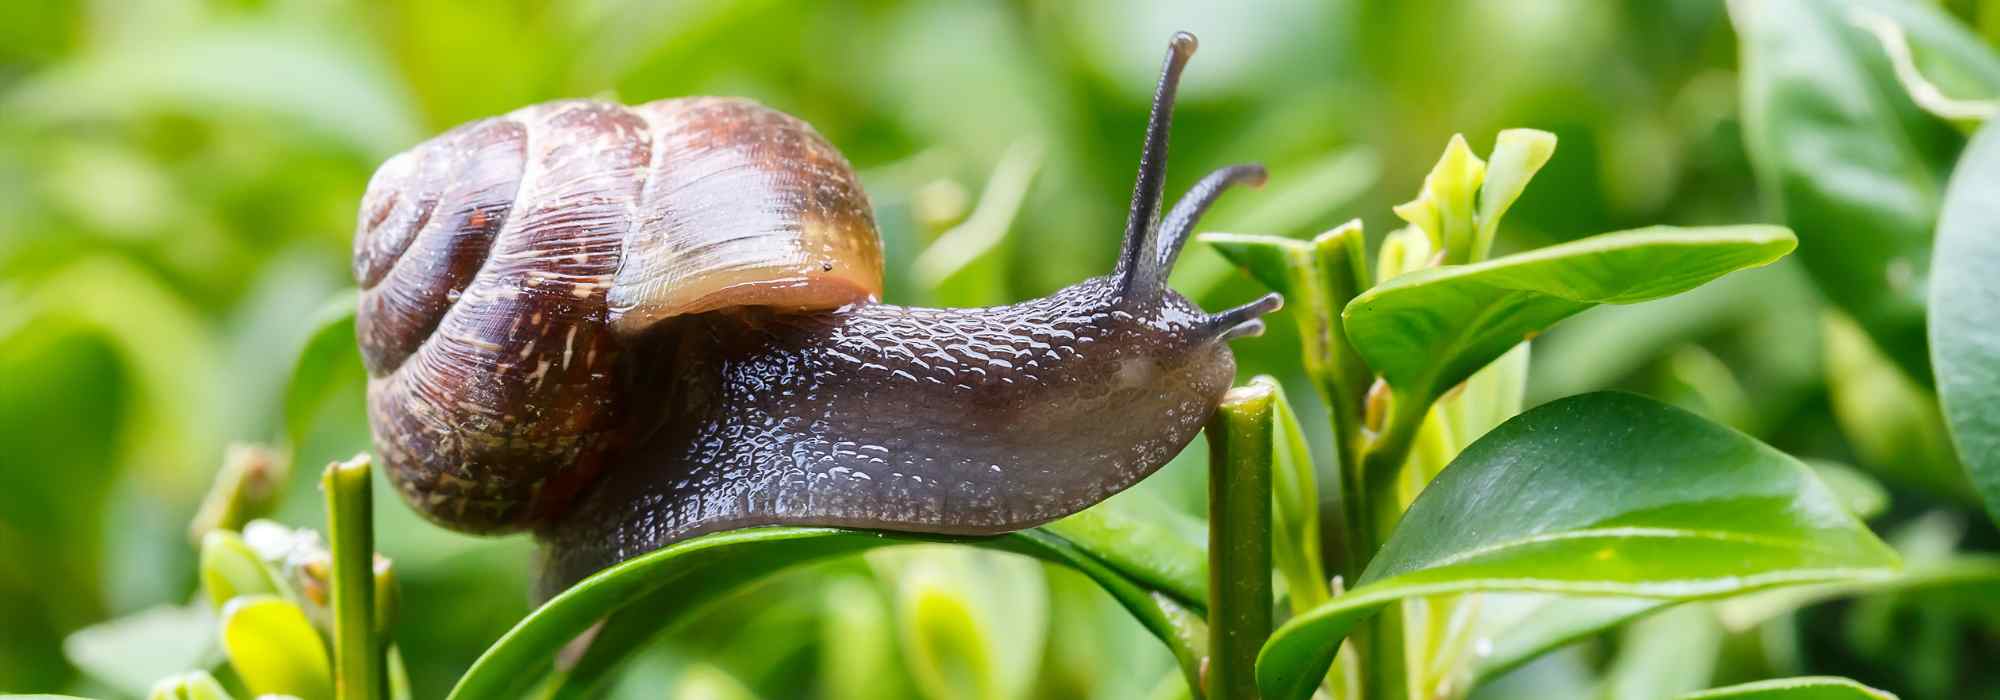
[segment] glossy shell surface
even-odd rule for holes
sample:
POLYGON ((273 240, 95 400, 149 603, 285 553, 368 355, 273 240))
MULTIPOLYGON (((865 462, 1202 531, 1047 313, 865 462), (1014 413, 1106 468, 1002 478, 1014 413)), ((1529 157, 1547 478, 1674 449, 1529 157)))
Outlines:
POLYGON ((750 305, 800 313, 876 299, 881 289, 881 247, 866 197, 840 153, 803 122, 744 99, 691 97, 630 107, 599 101, 565 101, 537 105, 456 128, 391 159, 377 171, 361 204, 353 270, 363 290, 356 329, 370 377, 369 403, 378 454, 405 498, 436 522, 465 531, 500 532, 531 526, 557 514, 626 440, 620 431, 643 417, 632 412, 631 356, 651 327, 677 316, 750 305))

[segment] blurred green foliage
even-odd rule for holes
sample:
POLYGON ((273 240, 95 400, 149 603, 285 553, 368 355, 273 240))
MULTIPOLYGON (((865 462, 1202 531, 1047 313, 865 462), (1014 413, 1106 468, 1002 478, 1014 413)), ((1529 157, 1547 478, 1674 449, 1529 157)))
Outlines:
MULTIPOLYGON (((1231 194, 1206 221, 1204 230, 1309 237, 1355 216, 1382 232, 1456 132, 1487 153, 1498 130, 1522 125, 1556 132, 1563 147, 1512 209, 1496 243, 1503 253, 1641 225, 1771 221, 1746 152, 1735 32, 1721 0, 1274 0, 1252 10, 1189 0, 790 3, 773 0, 512 0, 30 0, 0 4, 0 690, 142 698, 164 672, 190 668, 183 639, 146 630, 214 626, 195 595, 196 551, 186 529, 230 441, 289 443, 295 464, 278 520, 317 524, 316 466, 365 448, 361 376, 319 377, 319 395, 288 405, 283 388, 322 304, 346 287, 355 205, 375 164, 454 124, 555 97, 607 96, 630 102, 693 94, 749 95, 814 123, 863 173, 887 241, 891 301, 985 305, 1042 294, 1112 266, 1160 49, 1174 28, 1202 37, 1178 110, 1170 193, 1224 163, 1263 161, 1272 174, 1264 190, 1231 194)), ((708 697, 1146 697, 1182 688, 1167 652, 1078 575, 984 552, 891 552, 815 566, 748 589, 700 615, 629 668, 613 697, 656 697, 664 686, 708 697)), ((1974 506, 1934 443, 1912 461, 1902 442, 1938 439, 1907 423, 1936 419, 1920 387, 1856 395, 1853 387, 1903 379, 1866 338, 1822 317, 1820 295, 1799 263, 1786 261, 1659 304, 1591 310, 1536 344, 1528 403, 1607 386, 1646 392, 1727 422, 1792 453, 1854 464, 1890 485, 1889 521, 1974 506)), ((440 697, 477 654, 529 610, 530 542, 457 537, 424 523, 378 486, 378 548, 396 561, 403 590, 396 636, 418 697, 440 697)), ((1913 596, 1854 612, 1833 606, 1744 633, 1710 675, 1719 682, 1769 671, 1842 673, 1914 696, 1997 687, 1993 672, 1949 654, 1912 671, 1893 636, 1911 631, 1991 652, 1996 620, 1947 615, 1913 596)), ((1557 689, 1593 667, 1625 674, 1614 653, 1672 643, 1636 628, 1525 666, 1516 675, 1557 689)), ((1261 288, 1198 245, 1176 270, 1175 285, 1209 309, 1247 301, 1261 288)), ((1204 450, 1194 449, 1127 497, 1198 516, 1204 512, 1204 450)), ((1241 370, 1304 386, 1291 323, 1273 323, 1270 336, 1237 343, 1241 370)), ((1332 455, 1321 406, 1293 390, 1313 454, 1332 455)), ((1994 37, 2000 2, 1937 3, 1994 37)), ((1963 540, 1990 549, 2000 538, 1976 514, 1963 540)), ((1648 624, 1672 636, 1721 634, 1661 617, 1648 624)), ((1339 482, 1321 465, 1322 492, 1339 482)), ((1801 228, 1802 256, 1817 243, 1801 228)))

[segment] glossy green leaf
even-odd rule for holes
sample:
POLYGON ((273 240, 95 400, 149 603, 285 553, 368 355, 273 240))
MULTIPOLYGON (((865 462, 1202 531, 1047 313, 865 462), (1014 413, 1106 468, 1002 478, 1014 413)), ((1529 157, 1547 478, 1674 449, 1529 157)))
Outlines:
POLYGON ((1947 168, 1963 139, 1952 126, 1921 110, 1902 89, 1880 44, 1855 22, 1857 10, 1883 14, 1924 35, 1927 44, 1975 47, 1979 43, 1934 5, 1876 0, 1734 0, 1728 6, 1740 39, 1745 142, 1763 188, 1804 242, 1800 255, 1823 293, 1857 319, 1906 373, 1922 382, 1931 378, 1924 344, 1925 280, 1930 269, 1930 245, 1947 168))
POLYGON ((303 441, 318 414, 343 383, 359 382, 364 376, 357 348, 355 321, 358 293, 354 290, 347 290, 326 301, 315 314, 312 330, 299 350, 290 381, 284 393, 285 435, 295 449, 303 441))
POLYGON ((1200 604, 1207 596, 1206 573, 1207 549, 1205 541, 1184 536, 1183 530, 1198 532, 1206 527, 1198 520, 1128 492, 1041 528, 1135 582, 1149 588, 1161 591, 1178 600, 1200 604), (1184 528, 1171 527, 1181 520, 1184 528))
MULTIPOLYGON (((766 527, 723 532, 684 541, 615 565, 557 594, 514 626, 484 653, 460 679, 450 696, 455 700, 513 697, 534 677, 546 670, 557 651, 601 620, 611 617, 595 634, 589 649, 565 675, 558 697, 577 697, 605 678, 616 665, 655 634, 682 621, 709 602, 775 572, 797 564, 899 544, 947 541, 932 537, 819 528, 766 527)), ((1066 538, 1038 529, 990 538, 960 540, 967 544, 1034 557, 1076 568, 1101 586, 1149 630, 1167 642, 1187 673, 1193 674, 1200 661, 1189 641, 1188 609, 1203 609, 1205 596, 1178 599, 1173 591, 1147 588, 1066 538)), ((1194 564, 1165 567, 1149 576, 1177 576, 1180 570, 1206 575, 1198 559, 1194 564)), ((1185 582, 1175 587, 1204 591, 1203 583, 1185 582)))
POLYGON ((1369 365, 1378 371, 1399 394, 1426 404, 1526 338, 1533 337, 1558 321, 1596 305, 1635 303, 1686 291, 1735 270, 1765 265, 1790 252, 1797 242, 1789 231, 1767 225, 1697 229, 1653 228, 1607 234, 1474 264, 1426 269, 1391 279, 1353 299, 1343 313, 1347 336, 1369 365))
POLYGON ((1682 695, 1677 700, 1896 700, 1896 695, 1872 688, 1844 678, 1826 677, 1802 677, 1762 681, 1708 690, 1682 695))
MULTIPOLYGON (((1032 539, 1044 544, 983 540, 968 542, 1067 564, 1099 584, 1159 638, 1166 641, 1185 671, 1192 674, 1206 645, 1206 632, 1199 613, 1206 601, 1206 543, 1187 538, 1161 521, 1180 516, 1172 511, 1144 510, 1129 492, 1036 530, 1007 537, 1032 539)), ((751 568, 725 580, 676 582, 619 609, 596 635, 583 657, 566 673, 556 698, 584 697, 624 659, 654 636, 700 606, 686 603, 728 592, 730 586, 750 582, 777 569, 751 568)), ((919 537, 883 535, 889 539, 855 549, 830 552, 828 556, 898 544, 935 541, 919 537)), ((777 568, 818 558, 809 551, 792 560, 771 562, 777 568)))
POLYGON ((235 598, 223 609, 221 619, 221 642, 232 668, 252 693, 258 695, 291 695, 307 700, 329 700, 334 697, 332 672, 325 645, 302 609, 295 603, 269 594, 235 598))
POLYGON ((1939 225, 1932 274, 1929 340, 1939 398, 1959 458, 1993 518, 2000 519, 2000 196, 2000 127, 1988 126, 1970 144, 1951 179, 1939 225))
POLYGON ((1350 629, 1382 607, 1407 597, 1474 591, 1516 591, 1686 599, 1715 597, 1772 586, 1842 580, 1884 574, 1897 563, 1895 555, 1856 520, 1806 465, 1733 430, 1652 400, 1625 394, 1599 392, 1551 402, 1504 423, 1464 451, 1413 504, 1353 590, 1279 628, 1257 663, 1261 688, 1275 697, 1302 698, 1310 693, 1350 629))

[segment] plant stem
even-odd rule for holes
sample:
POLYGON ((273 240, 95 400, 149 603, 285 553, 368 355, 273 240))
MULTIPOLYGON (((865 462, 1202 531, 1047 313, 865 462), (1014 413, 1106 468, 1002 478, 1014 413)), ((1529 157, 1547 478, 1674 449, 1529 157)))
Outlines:
MULTIPOLYGON (((1380 433, 1376 434, 1361 455, 1359 469, 1363 483, 1361 497, 1355 503, 1364 533, 1362 567, 1374 557, 1400 519, 1403 509, 1397 491, 1397 477, 1407 459, 1429 409, 1430 403, 1391 388, 1389 414, 1380 433)), ((1357 631, 1356 647, 1362 654, 1363 686, 1366 696, 1378 700, 1400 699, 1408 695, 1408 678, 1402 605, 1393 603, 1357 631)), ((1360 582, 1356 580, 1347 582, 1352 587, 1360 582)))
POLYGON ((365 454, 348 461, 330 464, 322 476, 322 488, 325 494, 332 565, 331 598, 336 696, 339 700, 378 700, 387 696, 384 649, 377 633, 374 610, 375 582, 373 559, 372 506, 370 483, 370 462, 365 454))
POLYGON ((1207 697, 1228 700, 1254 700, 1259 697, 1254 671, 1257 657, 1272 630, 1272 495, 1274 392, 1267 384, 1253 384, 1230 390, 1207 428, 1210 450, 1210 660, 1206 675, 1207 697))
POLYGON ((1396 480, 1421 429, 1431 404, 1391 387, 1389 415, 1381 432, 1377 434, 1363 452, 1361 467, 1373 532, 1380 538, 1372 543, 1363 560, 1371 559, 1400 518, 1401 506, 1396 496, 1396 480))
POLYGON ((1346 532, 1343 541, 1332 543, 1337 556, 1336 567, 1351 586, 1372 551, 1366 543, 1373 540, 1365 530, 1355 530, 1364 520, 1363 483, 1359 468, 1362 445, 1362 405, 1374 375, 1348 341, 1340 313, 1349 302, 1372 285, 1361 222, 1356 219, 1313 239, 1312 268, 1299 276, 1313 281, 1308 294, 1314 298, 1307 308, 1313 313, 1300 315, 1300 330, 1308 359, 1307 366, 1329 408, 1341 480, 1341 510, 1346 532))

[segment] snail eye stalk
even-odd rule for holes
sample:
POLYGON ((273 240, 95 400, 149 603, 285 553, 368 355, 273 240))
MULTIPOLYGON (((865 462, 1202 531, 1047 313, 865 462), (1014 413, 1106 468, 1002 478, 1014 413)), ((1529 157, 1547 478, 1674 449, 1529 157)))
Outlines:
POLYGON ((1275 293, 1270 293, 1252 302, 1211 315, 1204 324, 1208 333, 1223 341, 1244 337, 1261 335, 1265 327, 1261 317, 1282 307, 1282 297, 1275 293))
POLYGON ((1195 36, 1185 32, 1177 32, 1171 40, 1153 100, 1143 149, 1123 240, 1123 246, 1115 273, 1128 298, 1151 298, 1162 284, 1162 273, 1152 266, 1166 166, 1168 141, 1174 104, 1181 75, 1197 46, 1195 36))
POLYGON ((1171 271, 1179 255, 1192 235, 1200 218, 1221 194, 1232 186, 1242 184, 1257 188, 1265 182, 1268 174, 1260 164, 1246 164, 1222 168, 1207 175, 1176 203, 1159 226, 1158 241, 1154 258, 1154 267, 1162 278, 1171 271))
POLYGON ((1261 165, 1239 165, 1220 169, 1205 176, 1173 208, 1163 221, 1160 215, 1173 111, 1181 74, 1198 45, 1193 35, 1181 31, 1172 38, 1153 101, 1123 241, 1123 246, 1114 276, 1119 280, 1123 297, 1143 303, 1158 298, 1165 288, 1165 280, 1201 216, 1223 191, 1237 184, 1262 185, 1267 175, 1261 165))

